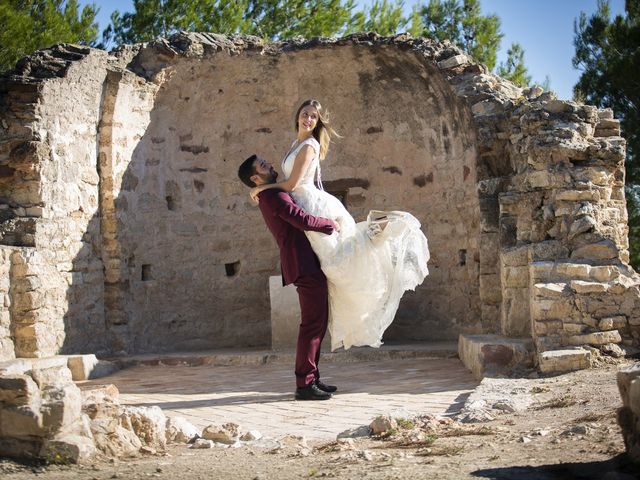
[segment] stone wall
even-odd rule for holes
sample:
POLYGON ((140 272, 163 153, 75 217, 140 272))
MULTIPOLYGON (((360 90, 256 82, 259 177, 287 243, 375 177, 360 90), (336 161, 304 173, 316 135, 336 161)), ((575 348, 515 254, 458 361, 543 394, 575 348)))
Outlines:
MULTIPOLYGON (((55 350, 133 352, 270 344, 268 277, 278 273, 277 249, 236 173, 238 164, 255 151, 277 164, 293 138, 293 113, 302 99, 317 96, 328 108, 340 134, 322 168, 325 188, 340 197, 358 221, 372 208, 409 210, 421 221, 431 247, 430 275, 421 287, 406 295, 385 340, 455 339, 462 332, 533 338, 539 353, 572 345, 638 344, 638 277, 626 264, 628 251, 624 187, 624 142, 610 111, 563 101, 537 88, 523 90, 493 75, 451 45, 403 36, 385 38, 365 33, 341 39, 264 44, 257 38, 181 33, 169 39, 106 52, 62 45, 25 59, 12 75, 0 81, 0 102, 9 107, 2 114, 0 142, 0 244, 23 249, 16 259, 32 258, 29 276, 46 280, 32 287, 44 300, 31 310, 11 311, 12 332, 28 311, 43 309, 41 323, 53 337, 28 354, 38 356, 55 350)), ((32 327, 23 334, 41 335, 32 327)))
POLYGON ((102 263, 100 256, 98 209, 98 172, 96 168, 97 129, 107 53, 71 46, 59 46, 24 60, 16 67, 23 75, 2 79, 2 101, 10 107, 3 112, 2 123, 7 126, 0 138, 0 150, 4 155, 8 183, 2 185, 3 210, 10 219, 3 224, 2 243, 24 247, 12 253, 12 319, 17 355, 23 357, 39 357, 53 355, 61 351, 108 351, 104 328, 102 263), (19 97, 15 92, 28 92, 19 97))

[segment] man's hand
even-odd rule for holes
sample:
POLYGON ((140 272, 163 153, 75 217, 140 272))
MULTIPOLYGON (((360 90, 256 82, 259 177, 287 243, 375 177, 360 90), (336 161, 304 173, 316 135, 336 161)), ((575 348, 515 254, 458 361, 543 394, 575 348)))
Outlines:
POLYGON ((332 224, 333 222, 334 231, 339 232, 340 232, 340 225, 335 220, 331 220, 332 224))

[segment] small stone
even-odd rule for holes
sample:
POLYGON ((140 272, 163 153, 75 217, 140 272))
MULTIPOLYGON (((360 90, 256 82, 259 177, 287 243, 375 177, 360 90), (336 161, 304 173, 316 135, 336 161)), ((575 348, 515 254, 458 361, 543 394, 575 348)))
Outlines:
POLYGON ((253 430, 245 433, 240 437, 240 440, 244 442, 256 441, 262 438, 262 434, 258 431, 257 430, 253 430))
POLYGON ((516 411, 516 410, 510 402, 505 400, 501 400, 493 404, 493 409, 500 410, 505 412, 512 413, 516 411))
POLYGON ((200 438, 195 440, 196 441, 192 444, 191 444, 190 448, 195 449, 208 449, 213 448, 214 444, 214 442, 210 440, 200 438))
POLYGON ((448 58, 448 59, 438 62, 438 67, 441 69, 448 69, 452 68, 469 63, 469 59, 465 54, 460 54, 448 58))
POLYGON ((397 429, 397 423, 395 419, 391 417, 382 415, 375 418, 370 425, 371 433, 373 435, 380 435, 392 429, 397 429))
POLYGON ((140 448, 140 452, 144 454, 154 455, 158 452, 153 448, 148 446, 143 446, 140 448))
POLYGON ((238 440, 239 428, 237 424, 229 422, 221 427, 210 425, 205 428, 202 433, 202 438, 229 445, 234 444, 238 440))
POLYGON ((531 442, 532 440, 532 439, 526 436, 521 436, 519 440, 520 442, 526 444, 531 442))
POLYGON ((373 453, 367 450, 363 450, 362 453, 362 458, 367 461, 372 461, 373 459, 373 453))
POLYGON ((189 443, 200 436, 200 430, 183 417, 168 417, 166 423, 166 428, 165 433, 167 442, 189 443))
POLYGON ((366 425, 346 430, 342 432, 337 435, 337 439, 348 438, 353 438, 366 437, 370 436, 372 431, 371 427, 366 425))
POLYGON ((610 343, 608 344, 602 345, 601 350, 603 354, 611 356, 615 358, 621 358, 625 356, 624 350, 616 344, 610 343))

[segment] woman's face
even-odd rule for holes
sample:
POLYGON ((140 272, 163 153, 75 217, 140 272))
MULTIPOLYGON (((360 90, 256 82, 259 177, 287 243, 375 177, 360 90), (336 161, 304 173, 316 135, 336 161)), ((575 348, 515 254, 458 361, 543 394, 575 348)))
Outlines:
POLYGON ((312 132, 316 126, 319 118, 318 110, 313 105, 309 105, 302 108, 299 115, 298 120, 298 127, 299 131, 304 132, 312 132))

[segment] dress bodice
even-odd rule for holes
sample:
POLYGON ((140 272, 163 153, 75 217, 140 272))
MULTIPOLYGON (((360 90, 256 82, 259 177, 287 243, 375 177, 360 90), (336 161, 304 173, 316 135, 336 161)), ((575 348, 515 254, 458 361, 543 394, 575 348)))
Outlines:
POLYGON ((304 145, 310 145, 314 151, 314 158, 303 175, 300 185, 314 186, 314 179, 316 179, 318 188, 322 189, 321 185, 320 166, 319 156, 320 146, 317 140, 313 137, 312 137, 305 140, 296 146, 294 141, 290 150, 286 155, 282 162, 282 170, 286 179, 290 177, 292 172, 296 157, 304 145))

